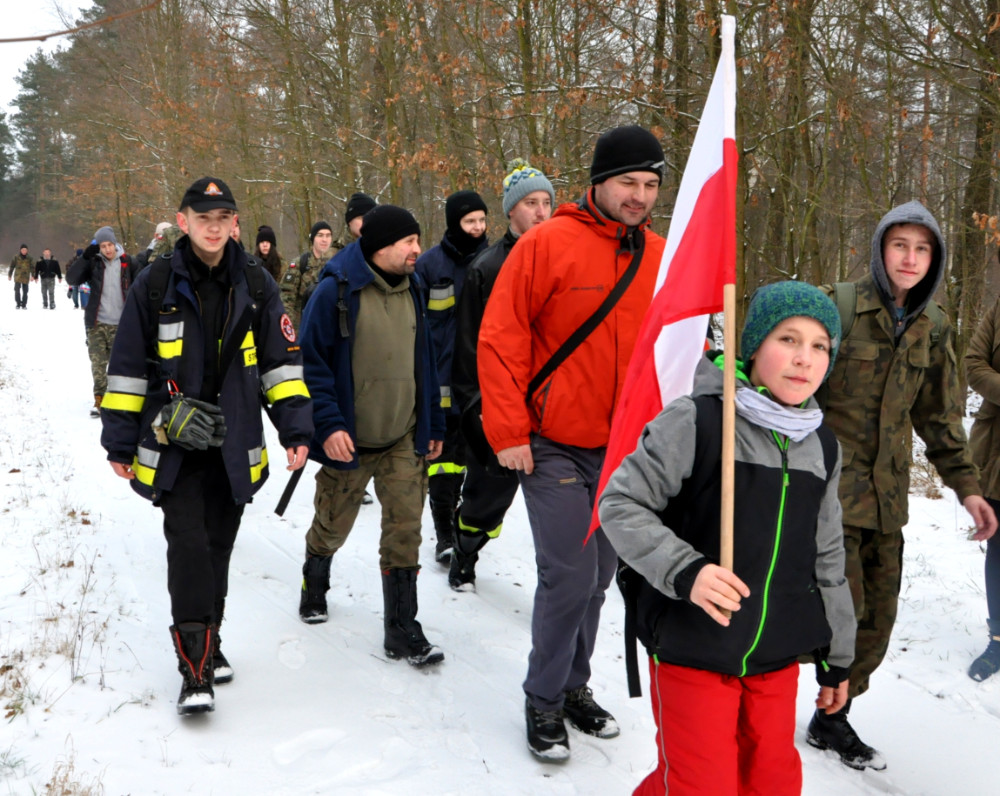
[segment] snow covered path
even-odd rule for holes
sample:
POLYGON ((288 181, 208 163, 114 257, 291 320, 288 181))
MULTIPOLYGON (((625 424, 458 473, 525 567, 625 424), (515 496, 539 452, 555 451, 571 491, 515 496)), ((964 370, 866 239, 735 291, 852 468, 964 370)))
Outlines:
MULTIPOLYGON (((304 533, 311 519, 314 465, 310 464, 284 520, 272 514, 287 474, 279 468, 246 513, 233 558, 224 643, 237 675, 231 684, 218 687, 215 713, 181 720, 173 709, 180 681, 166 628, 169 621, 161 515, 113 475, 98 444, 99 421, 89 419, 90 379, 81 315, 57 289, 57 310, 43 310, 35 283, 28 310, 15 312, 10 297, 0 300, 0 667, 0 793, 41 793, 54 778, 109 794, 625 794, 654 766, 654 729, 646 699, 628 700, 624 674, 621 600, 611 588, 594 662, 594 695, 620 720, 622 736, 605 742, 571 731, 572 761, 561 767, 535 763, 524 745, 522 681, 530 644, 530 609, 535 580, 532 547, 523 504, 517 501, 499 540, 486 547, 478 572, 478 594, 454 594, 433 558, 433 534, 424 540, 419 615, 429 639, 444 648, 445 664, 426 672, 384 658, 381 646, 381 584, 377 565, 378 505, 364 507, 351 539, 333 561, 330 623, 306 627, 296 616, 304 533)), ((890 764, 887 772, 859 774, 803 743, 815 688, 811 666, 802 669, 797 725, 807 794, 997 794, 994 757, 1000 734, 1000 677, 977 686, 964 671, 986 642, 981 550, 963 538, 967 523, 950 496, 942 500, 913 498, 913 523, 908 527, 903 602, 889 658, 851 714, 863 738, 880 748, 890 764)))

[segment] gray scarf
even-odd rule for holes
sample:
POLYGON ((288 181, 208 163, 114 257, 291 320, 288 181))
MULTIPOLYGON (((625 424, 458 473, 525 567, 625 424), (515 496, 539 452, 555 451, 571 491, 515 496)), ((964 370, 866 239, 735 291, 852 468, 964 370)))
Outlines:
POLYGON ((763 428, 773 430, 789 438, 795 442, 800 442, 819 427, 823 419, 823 412, 818 408, 803 408, 784 406, 766 395, 749 386, 738 386, 735 396, 735 404, 736 412, 747 421, 763 428))

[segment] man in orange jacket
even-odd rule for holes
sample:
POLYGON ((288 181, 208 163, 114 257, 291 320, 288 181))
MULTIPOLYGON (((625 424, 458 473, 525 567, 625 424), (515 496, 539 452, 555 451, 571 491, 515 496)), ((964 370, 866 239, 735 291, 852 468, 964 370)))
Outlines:
POLYGON ((591 188, 579 201, 560 206, 550 221, 528 230, 516 243, 500 273, 483 318, 477 351, 485 434, 501 465, 518 471, 534 539, 538 577, 532 620, 532 647, 525 686, 528 747, 540 761, 562 761, 570 756, 564 718, 581 731, 605 739, 620 732, 614 717, 595 702, 588 682, 601 609, 618 557, 601 530, 584 546, 614 411, 643 316, 649 306, 665 241, 647 228, 664 172, 664 155, 658 140, 645 129, 630 125, 609 130, 598 139, 591 168, 591 188), (545 365, 605 301, 624 276, 631 281, 600 323, 553 368, 545 365), (550 372, 541 379, 534 379, 544 369, 550 372))

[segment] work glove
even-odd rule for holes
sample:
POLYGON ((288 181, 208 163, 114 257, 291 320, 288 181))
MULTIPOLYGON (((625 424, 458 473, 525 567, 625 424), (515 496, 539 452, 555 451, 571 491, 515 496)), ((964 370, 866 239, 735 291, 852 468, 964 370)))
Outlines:
POLYGON ((159 441, 173 443, 187 450, 206 450, 209 446, 220 447, 223 443, 226 432, 225 421, 219 406, 178 394, 160 411, 158 426, 154 426, 159 441), (161 439, 160 434, 165 436, 166 440, 161 439))
POLYGON ((97 243, 92 243, 85 249, 82 256, 86 259, 94 259, 99 255, 100 251, 100 247, 97 243))

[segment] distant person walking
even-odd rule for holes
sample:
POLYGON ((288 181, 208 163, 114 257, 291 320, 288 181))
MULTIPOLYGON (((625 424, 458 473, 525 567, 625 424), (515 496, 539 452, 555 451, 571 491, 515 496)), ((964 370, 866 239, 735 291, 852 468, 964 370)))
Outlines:
POLYGON ((16 309, 26 309, 27 298, 30 281, 32 280, 33 264, 28 254, 28 248, 27 244, 22 244, 17 255, 12 259, 7 278, 14 281, 16 309))
POLYGON ((35 279, 40 279, 44 308, 55 309, 54 292, 54 286, 57 278, 62 284, 62 273, 60 265, 57 260, 53 259, 51 250, 47 248, 43 250, 43 256, 35 265, 35 279))
POLYGON ((94 240, 68 268, 66 276, 68 284, 77 286, 88 282, 91 294, 84 317, 92 369, 94 401, 90 416, 99 417, 103 396, 107 389, 107 369, 113 343, 128 291, 140 268, 124 251, 117 241, 113 230, 106 226, 97 230, 94 240))

